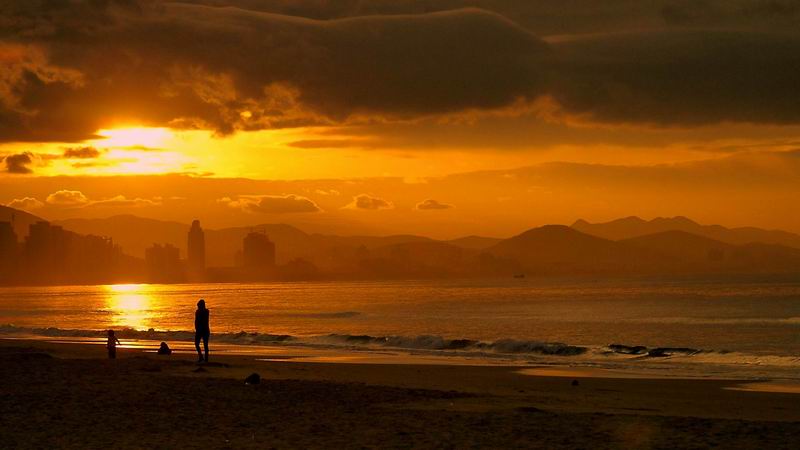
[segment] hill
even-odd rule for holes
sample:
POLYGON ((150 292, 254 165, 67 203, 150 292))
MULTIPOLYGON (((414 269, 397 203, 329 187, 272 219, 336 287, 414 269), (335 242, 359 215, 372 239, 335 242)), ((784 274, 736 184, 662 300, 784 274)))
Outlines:
POLYGON ((538 274, 569 274, 632 273, 641 272, 655 261, 651 252, 610 240, 589 235, 563 225, 547 225, 542 227, 531 229, 521 234, 505 240, 489 248, 487 252, 499 258, 514 260, 519 263, 522 269, 538 274))
POLYGON ((740 245, 734 245, 681 231, 667 231, 620 241, 622 243, 650 251, 663 257, 666 267, 671 267, 667 272, 698 273, 710 272, 723 273, 800 273, 800 249, 771 244, 755 243, 740 245))
POLYGON ((668 231, 681 231, 702 236, 730 244, 739 245, 753 243, 775 244, 800 249, 800 235, 780 230, 768 230, 752 227, 729 228, 719 225, 702 225, 685 217, 680 216, 669 218, 660 217, 647 221, 635 216, 631 216, 603 223, 590 223, 581 219, 575 222, 572 227, 578 231, 611 240, 621 240, 668 231))
POLYGON ((468 236, 447 241, 446 242, 457 247, 468 249, 481 250, 487 249, 492 246, 502 241, 502 239, 470 235, 472 236, 468 236))

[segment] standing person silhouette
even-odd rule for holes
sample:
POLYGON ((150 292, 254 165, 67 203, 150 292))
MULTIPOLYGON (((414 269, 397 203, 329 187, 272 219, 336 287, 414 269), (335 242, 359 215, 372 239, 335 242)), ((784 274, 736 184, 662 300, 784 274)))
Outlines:
POLYGON ((209 311, 205 306, 205 301, 201 298, 197 304, 197 310, 195 313, 195 345, 198 355, 198 362, 208 362, 208 343, 210 335, 209 318, 209 311), (200 343, 201 338, 203 341, 205 355, 201 354, 200 343))
POLYGON ((107 345, 108 355, 109 359, 116 359, 116 345, 122 345, 118 339, 115 335, 114 331, 109 329, 107 332, 107 345))

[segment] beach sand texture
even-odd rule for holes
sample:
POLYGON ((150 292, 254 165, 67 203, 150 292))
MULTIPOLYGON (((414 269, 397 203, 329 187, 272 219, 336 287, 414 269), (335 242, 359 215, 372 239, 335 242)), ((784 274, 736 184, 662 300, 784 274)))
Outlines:
POLYGON ((514 367, 306 363, 287 361, 256 361, 252 357, 228 356, 214 359, 200 370, 187 354, 162 357, 122 348, 116 361, 107 360, 99 346, 0 339, 0 436, 3 448, 548 448, 797 448, 800 437, 800 396, 788 393, 732 390, 737 381, 584 377, 574 386, 572 377, 524 375, 514 367), (260 384, 248 386, 242 380, 253 371, 264 377, 260 384))

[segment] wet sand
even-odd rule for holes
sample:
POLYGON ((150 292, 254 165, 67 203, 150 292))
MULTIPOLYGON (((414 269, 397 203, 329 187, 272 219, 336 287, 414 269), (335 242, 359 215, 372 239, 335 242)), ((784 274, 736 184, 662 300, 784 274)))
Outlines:
POLYGON ((800 394, 742 389, 743 381, 726 380, 619 377, 612 373, 551 372, 527 372, 515 367, 326 363, 297 362, 290 360, 258 361, 254 356, 221 356, 200 367, 189 354, 162 357, 136 349, 119 349, 118 360, 108 361, 101 346, 0 339, 0 436, 3 448, 374 448, 378 447, 605 448, 795 448, 800 439, 800 394), (258 386, 246 386, 242 380, 253 371, 265 378, 258 386))

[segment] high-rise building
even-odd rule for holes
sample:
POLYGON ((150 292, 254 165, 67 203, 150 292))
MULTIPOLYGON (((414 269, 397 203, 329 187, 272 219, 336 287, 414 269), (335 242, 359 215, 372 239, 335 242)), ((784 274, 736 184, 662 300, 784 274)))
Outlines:
POLYGON ((204 232, 200 225, 199 220, 194 220, 188 233, 187 258, 187 267, 191 277, 197 277, 202 276, 206 266, 205 257, 205 243, 204 232))
POLYGON ((243 239, 243 244, 242 261, 244 266, 248 268, 271 268, 275 266, 275 245, 265 233, 257 232, 251 232, 243 239))

